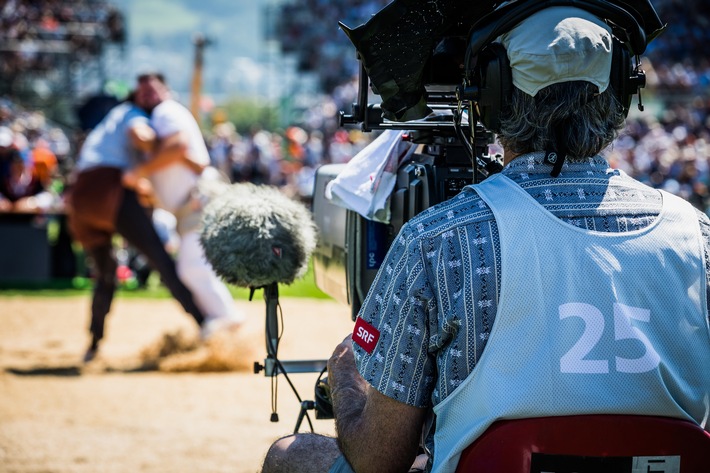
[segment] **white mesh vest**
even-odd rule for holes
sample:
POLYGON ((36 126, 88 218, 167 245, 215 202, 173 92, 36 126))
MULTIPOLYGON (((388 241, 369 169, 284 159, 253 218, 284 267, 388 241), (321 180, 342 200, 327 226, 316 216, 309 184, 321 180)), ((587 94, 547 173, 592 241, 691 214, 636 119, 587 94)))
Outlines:
POLYGON ((462 450, 483 433, 494 420, 582 414, 644 414, 689 419, 707 428, 710 385, 710 331, 707 318, 706 285, 702 240, 697 217, 691 205, 665 192, 660 216, 645 229, 623 233, 603 233, 577 228, 556 218, 509 178, 498 174, 475 187, 494 212, 500 235, 502 277, 499 309, 483 355, 475 369, 459 387, 434 409, 437 416, 433 472, 454 472, 462 450))

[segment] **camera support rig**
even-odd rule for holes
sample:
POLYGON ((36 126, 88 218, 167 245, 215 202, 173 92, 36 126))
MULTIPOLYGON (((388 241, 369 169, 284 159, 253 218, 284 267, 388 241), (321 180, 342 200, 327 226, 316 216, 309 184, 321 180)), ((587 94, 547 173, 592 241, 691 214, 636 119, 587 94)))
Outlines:
MULTIPOLYGON (((460 86, 449 84, 430 84, 426 86, 426 103, 434 113, 424 119, 401 122, 385 120, 380 104, 369 104, 369 77, 361 62, 357 102, 352 105, 352 114, 340 113, 340 127, 359 124, 363 131, 384 130, 402 130, 405 139, 418 146, 418 150, 398 169, 395 188, 391 198, 391 221, 388 225, 368 220, 352 211, 325 201, 324 185, 338 174, 343 165, 325 165, 319 168, 316 177, 313 212, 317 223, 323 232, 319 242, 321 253, 317 249, 313 256, 317 283, 324 292, 351 306, 351 317, 355 319, 388 247, 404 223, 420 212, 459 193, 468 184, 479 182, 502 168, 497 159, 489 157, 488 148, 493 136, 478 123, 466 124, 467 117, 462 106, 463 100, 460 86), (330 223, 327 227, 318 218, 325 216, 330 223)), ((265 326, 267 355, 263 364, 254 362, 254 373, 262 372, 274 379, 282 373, 302 405, 294 432, 298 432, 304 416, 310 422, 307 411, 315 409, 317 419, 332 418, 327 381, 323 376, 328 360, 278 360, 281 317, 277 282, 262 287, 266 306, 266 322, 265 326), (315 386, 315 401, 302 400, 288 378, 288 373, 317 372, 321 374, 315 386)), ((274 385, 272 380, 272 421, 278 421, 275 405, 274 385)), ((249 300, 253 297, 256 288, 251 288, 249 300)))
MULTIPOLYGON (((332 418, 332 408, 327 407, 328 396, 326 383, 319 379, 316 385, 316 401, 302 400, 288 377, 288 373, 309 373, 314 372, 321 373, 325 372, 328 360, 281 360, 277 357, 281 331, 279 321, 281 317, 279 300, 278 283, 274 282, 261 287, 250 287, 249 301, 252 301, 255 289, 263 289, 263 295, 266 307, 265 332, 265 338, 267 353, 264 363, 254 362, 254 374, 262 372, 273 380, 280 374, 284 375, 301 405, 301 410, 293 433, 299 432, 302 421, 306 418, 313 429, 310 419, 307 414, 308 410, 316 410, 316 419, 325 419, 332 418)), ((272 380, 272 411, 270 420, 277 423, 279 419, 276 409, 275 385, 272 380)))
MULTIPOLYGON (((262 287, 264 292, 263 295, 266 307, 265 337, 267 353, 264 363, 254 362, 254 373, 258 375, 263 369, 265 376, 275 376, 281 373, 296 373, 319 372, 323 370, 327 364, 327 360, 279 360, 278 355, 278 348, 280 336, 280 328, 279 324, 280 314, 278 283, 274 283, 262 287)), ((251 301, 256 288, 251 287, 250 290, 249 300, 251 301)))
POLYGON ((361 124, 361 131, 369 132, 375 130, 396 129, 410 132, 415 143, 426 143, 438 137, 448 139, 438 145, 459 143, 463 145, 473 165, 473 182, 479 182, 489 175, 498 172, 502 167, 497 158, 492 158, 488 153, 488 146, 492 141, 492 135, 478 122, 468 124, 468 130, 464 130, 464 111, 462 105, 469 91, 460 84, 425 84, 427 105, 435 112, 434 118, 399 122, 384 120, 381 105, 369 103, 369 77, 364 65, 360 62, 357 102, 353 104, 351 114, 340 111, 339 122, 340 126, 361 124))
POLYGON ((381 105, 369 103, 370 86, 367 72, 361 61, 358 89, 357 102, 352 104, 352 114, 340 113, 340 127, 359 125, 363 131, 384 130, 402 130, 403 138, 418 147, 407 161, 400 164, 390 199, 390 222, 385 224, 369 220, 353 211, 336 206, 325 198, 327 183, 335 178, 345 165, 341 164, 323 165, 316 173, 313 210, 316 223, 321 230, 321 237, 313 257, 316 282, 321 290, 351 307, 351 316, 354 320, 383 260, 387 250, 404 223, 427 208, 455 196, 467 185, 479 182, 502 168, 497 158, 489 155, 488 148, 493 136, 477 122, 468 124, 468 115, 462 105, 465 100, 462 86, 455 83, 456 78, 425 85, 427 106, 434 112, 423 119, 399 122, 384 119, 381 105))

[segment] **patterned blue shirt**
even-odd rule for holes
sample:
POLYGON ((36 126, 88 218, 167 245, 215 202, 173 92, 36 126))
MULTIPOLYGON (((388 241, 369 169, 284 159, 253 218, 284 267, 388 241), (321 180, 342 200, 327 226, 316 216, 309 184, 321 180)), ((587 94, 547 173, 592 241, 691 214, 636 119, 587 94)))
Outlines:
MULTIPOLYGON (((380 339, 370 355, 354 343, 356 360, 361 375, 381 393, 412 406, 430 407, 442 401, 471 373, 481 356, 496 315, 500 290, 500 251, 497 227, 492 212, 471 186, 455 197, 426 210, 405 224, 390 249, 358 315, 380 331, 380 339)), ((522 155, 508 164, 502 172, 518 184, 555 216, 578 227, 597 231, 622 232, 643 228, 653 222, 661 210, 662 200, 659 192, 614 169, 601 157, 566 163, 557 179, 550 176, 551 166, 543 163, 544 152, 522 155)), ((704 213, 697 213, 705 243, 706 272, 710 273, 708 250, 710 243, 710 221, 704 213)), ((535 271, 536 263, 531 256, 529 271, 535 271)), ((551 238, 550 245, 564 244, 551 238)))

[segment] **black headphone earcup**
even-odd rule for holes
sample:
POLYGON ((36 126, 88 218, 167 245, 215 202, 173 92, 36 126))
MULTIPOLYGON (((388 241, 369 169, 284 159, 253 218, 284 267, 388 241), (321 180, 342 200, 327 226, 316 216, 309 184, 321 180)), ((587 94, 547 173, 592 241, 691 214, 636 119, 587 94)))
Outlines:
POLYGON ((624 113, 627 114, 630 108, 633 95, 636 91, 631 84, 631 55, 627 48, 618 40, 614 37, 613 41, 612 60, 610 79, 610 86, 612 87, 617 98, 624 108, 624 113))
POLYGON ((485 128, 495 133, 500 130, 500 113, 508 104, 512 95, 513 86, 512 81, 512 73, 506 50, 500 43, 490 43, 483 48, 478 55, 473 75, 473 84, 478 90, 478 99, 474 105, 476 115, 485 128))

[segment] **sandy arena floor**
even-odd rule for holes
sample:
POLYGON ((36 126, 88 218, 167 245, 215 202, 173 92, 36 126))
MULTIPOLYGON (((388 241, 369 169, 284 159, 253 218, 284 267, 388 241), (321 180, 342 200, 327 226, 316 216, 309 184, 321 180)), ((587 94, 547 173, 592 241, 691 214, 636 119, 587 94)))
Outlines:
MULTIPOLYGON (((0 473, 124 473, 133 472, 160 473, 251 473, 259 471, 264 454, 273 440, 294 431, 300 405, 283 377, 278 377, 277 404, 280 422, 271 423, 271 378, 252 373, 253 361, 263 362, 266 352, 264 338, 265 306, 259 291, 253 301, 237 301, 237 306, 247 314, 248 322, 237 331, 215 337, 207 344, 198 342, 197 328, 174 300, 149 300, 117 299, 107 322, 107 335, 97 358, 86 366, 80 361, 88 340, 88 297, 54 298, 11 297, 0 295, 0 473)), ((281 360, 326 359, 336 344, 352 329, 348 308, 335 302, 305 299, 281 299, 284 327, 279 353, 281 360)), ((317 372, 290 375, 302 399, 312 399, 317 372)), ((333 433, 333 420, 316 420, 311 410, 315 432, 329 434, 333 433)), ((300 431, 308 431, 308 424, 304 421, 300 431)))

